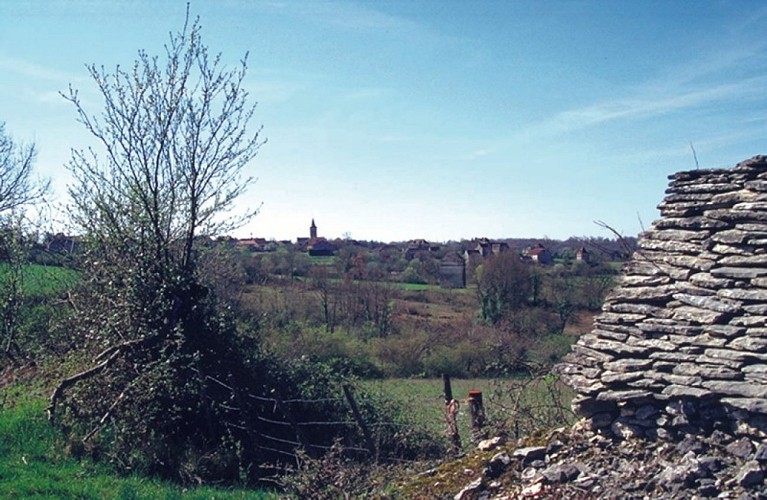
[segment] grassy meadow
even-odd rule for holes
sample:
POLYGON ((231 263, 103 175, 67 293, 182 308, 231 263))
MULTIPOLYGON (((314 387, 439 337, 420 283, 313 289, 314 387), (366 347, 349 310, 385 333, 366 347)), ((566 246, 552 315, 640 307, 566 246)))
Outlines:
POLYGON ((8 386, 0 390, 0 488, 0 498, 7 499, 45 498, 56 499, 66 498, 89 499, 187 499, 191 500, 216 499, 253 499, 258 500, 277 499, 277 495, 266 491, 227 489, 207 487, 189 488, 137 475, 122 477, 111 472, 107 464, 97 464, 88 459, 73 458, 66 453, 66 442, 56 429, 47 422, 44 409, 47 403, 47 392, 40 387, 23 384, 8 386))

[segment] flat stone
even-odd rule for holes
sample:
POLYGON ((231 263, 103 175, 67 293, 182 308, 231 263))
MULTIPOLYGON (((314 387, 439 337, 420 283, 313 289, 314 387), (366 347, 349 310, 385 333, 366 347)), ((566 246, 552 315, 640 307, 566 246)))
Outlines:
POLYGON ((690 397, 699 398, 711 395, 711 391, 703 388, 678 385, 669 385, 662 390, 662 394, 669 397, 690 397))
MULTIPOLYGON (((763 223, 753 222, 752 223, 746 222, 741 223, 737 223, 734 228, 753 233, 758 234, 767 232, 767 224, 763 223)), ((759 196, 765 196, 763 193, 759 196)))
POLYGON ((676 289, 670 285, 663 285, 661 286, 646 286, 633 288, 625 287, 619 287, 612 290, 608 295, 608 299, 614 301, 641 302, 654 303, 666 301, 670 300, 676 289))
POLYGON ((684 255, 671 255, 663 257, 663 262, 667 263, 671 265, 697 271, 708 271, 716 265, 716 261, 712 259, 702 258, 700 254, 696 256, 684 255))
POLYGON ((738 316, 733 318, 729 323, 737 326, 756 327, 760 327, 766 324, 767 320, 767 316, 738 316))
POLYGON ((755 315, 767 316, 767 303, 761 303, 759 304, 753 304, 744 306, 743 309, 746 312, 750 314, 755 315))
POLYGON ((454 500, 466 500, 470 498, 477 498, 477 496, 484 488, 483 484, 484 478, 479 477, 468 485, 462 489, 454 496, 454 500))
POLYGON ((482 451, 489 451, 503 444, 505 440, 501 436, 497 436, 489 439, 482 440, 478 443, 477 448, 482 451))
POLYGON ((767 400, 760 398, 722 398, 721 401, 723 404, 727 404, 739 409, 747 411, 751 413, 767 414, 767 400))
POLYGON ((599 329, 593 329, 591 333, 599 338, 611 340, 615 340, 620 342, 624 342, 629 336, 627 333, 610 331, 611 330, 599 329))
POLYGON ((656 226, 656 230, 647 232, 645 237, 648 239, 666 241, 683 242, 698 241, 706 239, 711 235, 710 231, 704 230, 691 230, 669 229, 663 229, 656 226))
POLYGON ((752 460, 744 464, 738 472, 735 478, 738 485, 744 488, 751 488, 763 484, 765 475, 765 472, 757 461, 752 460))
POLYGON ((652 394, 650 391, 638 389, 632 390, 605 390, 600 392, 596 397, 598 401, 627 401, 637 399, 642 399, 650 397, 652 394))
POLYGON ((711 236, 711 240, 718 243, 733 244, 739 244, 744 242, 748 238, 749 232, 738 229, 729 229, 731 230, 720 231, 716 233, 711 236))
POLYGON ((757 211, 767 211, 767 202, 761 201, 745 201, 734 204, 732 208, 736 210, 757 211))
POLYGON ((728 278, 716 277, 707 272, 694 273, 689 277, 689 281, 695 285, 712 289, 717 289, 732 287, 733 280, 728 278))
POLYGON ((727 313, 720 312, 689 306, 684 306, 674 309, 674 320, 687 321, 703 324, 712 324, 720 322, 725 318, 727 313))
POLYGON ((744 334, 747 330, 743 327, 739 327, 731 325, 707 325, 703 327, 703 332, 711 335, 715 337, 723 337, 728 338, 744 334))
POLYGON ((648 372, 645 377, 665 382, 672 385, 689 386, 699 386, 703 380, 700 376, 687 375, 683 375, 671 373, 659 372, 648 372))
POLYGON ((564 464, 556 464, 544 469, 541 473, 547 482, 552 483, 563 483, 575 480, 579 476, 581 472, 579 467, 573 464, 566 463, 564 464))
POLYGON ((604 369, 616 372, 628 372, 643 371, 649 369, 652 365, 653 361, 650 359, 635 359, 627 358, 604 363, 604 369))
POLYGON ((741 372, 723 366, 715 365, 708 365, 696 363, 680 363, 673 368, 673 373, 678 375, 689 376, 695 376, 707 379, 713 379, 734 380, 742 377, 741 372))
POLYGON ((757 352, 762 353, 767 352, 767 338, 751 337, 739 337, 732 340, 727 344, 727 348, 752 352, 757 352))
POLYGON ((511 463, 513 461, 506 452, 499 452, 490 459, 485 468, 484 472, 484 476, 489 479, 494 479, 500 477, 506 470, 511 463))
POLYGON ((661 268, 657 264, 644 259, 640 260, 634 259, 626 263, 623 268, 625 275, 619 278, 621 284, 630 284, 634 280, 638 281, 637 285, 642 285, 649 286, 665 284, 671 282, 661 268), (646 278, 649 282, 642 281, 646 278))
POLYGON ((680 293, 673 294, 673 298, 685 304, 713 311, 729 313, 734 313, 740 311, 742 305, 741 301, 724 298, 720 298, 709 296, 698 296, 680 293))
POLYGON ((747 210, 723 209, 717 209, 713 210, 705 210, 703 213, 704 216, 714 219, 732 223, 741 223, 746 222, 750 223, 757 222, 762 223, 767 221, 767 212, 758 212, 747 210))
POLYGON ((652 351, 675 351, 679 348, 677 345, 671 342, 665 340, 657 339, 636 339, 632 338, 629 342, 630 345, 646 348, 652 351))
POLYGON ((649 354, 650 359, 654 360, 665 361, 676 363, 687 362, 695 362, 699 359, 699 355, 695 354, 687 354, 679 352, 653 352, 649 354))
POLYGON ((664 309, 657 306, 647 304, 627 303, 610 303, 605 305, 607 311, 619 313, 630 313, 643 315, 645 317, 657 314, 664 309))
POLYGON ((711 249, 711 251, 719 255, 731 255, 748 256, 754 254, 755 247, 751 245, 745 245, 745 244, 734 246, 735 245, 715 244, 711 249))
POLYGON ((760 360, 767 360, 767 356, 763 354, 741 351, 736 351, 728 349, 710 348, 705 350, 705 355, 712 358, 717 358, 734 361, 760 360))
POLYGON ((723 257, 717 263, 724 266, 751 267, 767 267, 767 254, 762 254, 760 255, 748 255, 744 256, 736 255, 723 257))
POLYGON ((756 448, 754 454, 753 459, 761 463, 767 462, 767 444, 763 443, 759 443, 756 448))
MULTIPOLYGON (((657 229, 675 228, 684 229, 724 229, 730 227, 728 223, 721 221, 704 217, 665 217, 655 222, 653 226, 657 229)), ((708 198, 708 195, 702 195, 701 198, 708 198)))
POLYGON ((717 291, 717 295, 724 298, 738 300, 742 301, 767 302, 767 290, 750 288, 746 289, 740 288, 730 288, 717 291))
POLYGON ((640 249, 667 252, 670 254, 684 254, 695 255, 701 252, 703 248, 700 243, 687 242, 681 241, 668 241, 658 240, 640 239, 639 244, 640 249))
POLYGON ((736 381, 704 381, 702 384, 706 389, 723 395, 734 396, 749 398, 767 398, 767 385, 752 383, 754 382, 736 381))
POLYGON ((600 380, 596 380, 577 375, 573 375, 565 377, 565 383, 581 394, 595 394, 600 392, 606 388, 600 380))
POLYGON ((707 334, 699 334, 701 335, 687 337, 675 336, 670 337, 670 340, 680 345, 684 345, 682 338, 685 339, 692 345, 702 347, 721 347, 725 345, 727 341, 727 338, 713 337, 707 334))
POLYGON ((750 327, 746 329, 746 335, 753 337, 767 337, 767 327, 750 327))
POLYGON ((700 363, 716 366, 725 366, 729 368, 737 370, 738 369, 745 365, 747 360, 738 360, 728 359, 717 357, 711 357, 704 354, 698 356, 696 361, 700 363))
POLYGON ((618 383, 618 384, 636 380, 642 377, 642 372, 618 372, 606 371, 602 373, 600 378, 603 383, 609 385, 618 383))
MULTIPOLYGON (((767 268, 754 268, 732 267, 716 267, 718 268, 713 268, 709 271, 713 276, 718 277, 742 279, 753 279, 767 275, 767 268)), ((737 298, 736 296, 731 298, 737 298)))
POLYGON ((512 457, 520 459, 524 463, 528 463, 537 460, 545 458, 546 454, 546 447, 539 446, 535 447, 526 447, 517 449, 512 452, 512 457))
POLYGON ((572 409, 577 415, 585 417, 600 413, 611 413, 617 410, 615 402, 598 401, 593 397, 581 395, 577 395, 573 400, 571 404, 572 409))
POLYGON ((624 343, 611 340, 595 338, 595 337, 586 335, 581 337, 580 343, 582 343, 595 350, 615 354, 619 356, 640 356, 647 352, 647 349, 642 347, 632 346, 624 343))
POLYGON ((592 358, 598 362, 605 362, 614 360, 615 356, 586 346, 580 341, 571 347, 574 353, 576 353, 579 357, 584 358, 592 358))
POLYGON ((619 313, 605 312, 600 314, 598 319, 599 323, 616 324, 620 325, 623 324, 634 324, 646 318, 646 315, 642 314, 624 313, 619 313))
POLYGON ((677 193, 704 193, 708 194, 717 193, 722 193, 736 190, 737 187, 727 182, 717 183, 707 183, 693 182, 686 185, 684 184, 672 185, 669 189, 677 193))

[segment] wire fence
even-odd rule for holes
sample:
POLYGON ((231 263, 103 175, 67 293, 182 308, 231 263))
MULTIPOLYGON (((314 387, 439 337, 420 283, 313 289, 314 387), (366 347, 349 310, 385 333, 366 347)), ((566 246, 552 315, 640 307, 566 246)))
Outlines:
MULTIPOLYGON (((573 421, 573 415, 569 408, 570 397, 555 378, 533 377, 515 380, 487 381, 490 389, 485 395, 479 390, 469 390, 466 399, 454 398, 450 378, 445 375, 441 395, 437 390, 433 396, 407 398, 409 407, 402 408, 408 418, 418 411, 422 412, 419 418, 409 418, 397 421, 361 409, 356 396, 356 388, 348 384, 344 385, 342 393, 334 398, 304 399, 283 399, 277 394, 267 397, 248 394, 247 398, 258 406, 257 417, 258 425, 242 426, 253 430, 252 446, 283 461, 297 462, 302 454, 318 457, 340 445, 345 453, 378 462, 414 462, 423 458, 402 453, 404 447, 398 447, 396 440, 406 440, 414 435, 427 436, 434 449, 441 449, 452 455, 464 451, 473 443, 488 436, 489 432, 503 432, 512 437, 520 437, 537 429, 550 428, 573 421), (327 420, 317 415, 332 415, 327 420)), ((237 397, 235 389, 220 381, 213 381, 232 391, 237 397)))

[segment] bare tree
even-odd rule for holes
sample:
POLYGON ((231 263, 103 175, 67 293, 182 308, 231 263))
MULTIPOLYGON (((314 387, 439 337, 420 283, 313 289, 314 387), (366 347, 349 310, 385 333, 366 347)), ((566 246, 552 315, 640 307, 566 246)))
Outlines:
POLYGON ((116 237, 145 243, 155 259, 177 258, 187 270, 193 267, 192 247, 196 236, 221 234, 237 227, 256 214, 252 211, 231 217, 234 203, 252 183, 252 178, 243 176, 243 169, 256 154, 263 142, 259 136, 260 129, 253 131, 249 126, 256 104, 249 105, 248 93, 242 86, 246 73, 246 56, 236 70, 221 69, 220 55, 212 56, 201 42, 199 22, 195 22, 174 36, 166 46, 164 63, 142 51, 129 72, 117 67, 112 74, 94 65, 87 67, 104 100, 105 108, 100 116, 90 114, 84 107, 76 90, 71 88, 65 97, 75 105, 80 121, 98 141, 105 154, 102 159, 94 150, 74 151, 70 168, 77 182, 69 190, 74 205, 73 218, 84 230, 95 232, 98 237, 116 237))
POLYGON ((32 144, 26 145, 17 144, 6 132, 4 123, 0 123, 0 214, 17 209, 23 206, 40 202, 49 189, 49 182, 32 178, 32 173, 37 154, 36 146, 32 144))
POLYGON ((111 72, 91 64, 88 68, 105 104, 101 114, 91 114, 73 87, 63 96, 75 106, 80 121, 98 142, 94 148, 73 152, 69 167, 75 181, 69 189, 71 218, 83 234, 83 276, 68 331, 73 333, 73 343, 93 354, 93 363, 61 381, 50 396, 49 418, 55 417, 57 404, 63 400, 75 416, 72 425, 84 432, 84 440, 96 439, 102 428, 112 425, 111 442, 117 461, 127 462, 136 456, 178 471, 178 451, 167 443, 187 442, 200 449, 223 443, 228 426, 240 421, 245 408, 235 416, 223 410, 221 384, 233 388, 248 386, 255 370, 239 345, 235 324, 218 303, 212 282, 201 275, 210 266, 199 264, 200 244, 212 236, 228 232, 255 215, 254 209, 235 213, 235 203, 253 182, 244 171, 261 146, 260 128, 249 125, 255 109, 243 87, 247 66, 245 57, 233 71, 222 68, 220 55, 211 56, 201 40, 199 21, 189 22, 188 15, 182 31, 171 35, 162 58, 142 51, 129 71, 118 67, 111 72))

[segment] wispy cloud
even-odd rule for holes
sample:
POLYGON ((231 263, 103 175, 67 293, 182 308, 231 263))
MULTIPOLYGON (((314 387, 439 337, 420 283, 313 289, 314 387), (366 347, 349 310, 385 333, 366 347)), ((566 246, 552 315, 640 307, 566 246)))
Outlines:
POLYGON ((671 67, 661 76, 616 91, 616 95, 598 102, 563 110, 525 130, 519 138, 523 139, 546 138, 610 123, 650 118, 676 112, 714 106, 726 111, 726 105, 765 98, 764 90, 767 86, 767 44, 756 41, 752 43, 733 44, 730 49, 718 48, 687 64, 671 67))
POLYGON ((709 88, 693 89, 678 89, 678 93, 654 96, 633 96, 602 102, 592 105, 560 112, 549 120, 543 122, 537 126, 535 132, 540 133, 559 134, 612 121, 651 117, 685 109, 747 98, 762 97, 767 83, 767 75, 736 82, 714 84, 709 88))
POLYGON ((76 74, 52 68, 27 61, 11 57, 0 53, 0 70, 17 74, 22 76, 39 80, 63 82, 65 84, 85 81, 89 78, 80 74, 76 74))

